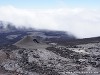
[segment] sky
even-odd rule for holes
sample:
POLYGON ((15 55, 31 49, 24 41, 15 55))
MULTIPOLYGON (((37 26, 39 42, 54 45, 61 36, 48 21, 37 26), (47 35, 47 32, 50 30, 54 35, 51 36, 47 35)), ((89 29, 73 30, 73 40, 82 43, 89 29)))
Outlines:
POLYGON ((11 22, 11 23, 15 24, 15 26, 19 27, 23 26, 28 27, 32 27, 38 29, 43 29, 56 30, 60 30, 68 32, 75 35, 76 37, 81 38, 86 38, 100 36, 100 0, 0 0, 0 20, 3 21, 11 22))
POLYGON ((20 8, 30 8, 28 9, 32 8, 33 10, 33 8, 38 9, 36 8, 41 9, 43 9, 48 8, 46 9, 50 8, 54 8, 66 6, 67 7, 73 7, 71 8, 75 7, 79 7, 92 8, 96 8, 94 7, 99 8, 100 6, 100 0, 0 0, 0 6, 5 6, 10 5, 20 8))

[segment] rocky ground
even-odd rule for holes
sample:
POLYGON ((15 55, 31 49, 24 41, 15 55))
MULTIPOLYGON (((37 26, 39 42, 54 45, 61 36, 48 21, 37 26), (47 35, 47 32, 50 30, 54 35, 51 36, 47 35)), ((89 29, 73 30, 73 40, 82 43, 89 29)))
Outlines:
POLYGON ((68 45, 64 46, 58 45, 55 43, 48 43, 48 44, 41 42, 35 40, 35 42, 31 36, 27 36, 23 38, 23 39, 12 45, 8 45, 0 47, 0 75, 100 75, 100 43, 92 43, 76 45, 68 45))

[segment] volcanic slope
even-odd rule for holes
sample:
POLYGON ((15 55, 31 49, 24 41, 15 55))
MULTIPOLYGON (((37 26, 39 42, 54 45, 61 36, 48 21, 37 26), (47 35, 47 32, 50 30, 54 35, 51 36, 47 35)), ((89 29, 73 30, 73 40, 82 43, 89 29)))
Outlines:
POLYGON ((47 45, 47 44, 40 41, 39 41, 35 38, 30 35, 25 36, 23 39, 22 39, 16 43, 13 45, 15 45, 21 48, 26 48, 39 49, 44 49, 48 47, 50 45, 47 45))
MULTIPOLYGON (((87 44, 83 44, 84 42, 77 45, 71 45, 61 46, 57 44, 56 46, 53 46, 49 44, 47 44, 42 41, 38 40, 38 38, 33 38, 35 37, 31 35, 27 35, 19 41, 13 45, 11 46, 5 46, 0 49, 0 60, 3 60, 1 61, 0 62, 0 74, 7 75, 9 75, 5 73, 9 73, 10 75, 100 75, 100 42, 88 42, 87 44), (72 72, 73 73, 68 73, 68 72, 72 72), (16 73, 18 74, 13 74, 16 73), (15 45, 17 46, 14 46, 15 45), (84 74, 83 73, 84 71, 84 74)), ((92 41, 94 41, 93 39, 92 41)))

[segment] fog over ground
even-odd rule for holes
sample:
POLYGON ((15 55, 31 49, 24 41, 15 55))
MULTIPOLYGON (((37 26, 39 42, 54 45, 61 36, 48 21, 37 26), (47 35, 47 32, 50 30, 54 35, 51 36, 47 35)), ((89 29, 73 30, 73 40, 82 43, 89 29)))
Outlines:
POLYGON ((3 21, 7 21, 13 23, 18 27, 22 27, 23 26, 27 27, 31 27, 39 29, 43 29, 58 30, 67 31, 71 33, 80 38, 84 38, 100 36, 100 11, 99 9, 77 8, 65 8, 49 9, 21 9, 11 6, 0 6, 0 20, 3 21))

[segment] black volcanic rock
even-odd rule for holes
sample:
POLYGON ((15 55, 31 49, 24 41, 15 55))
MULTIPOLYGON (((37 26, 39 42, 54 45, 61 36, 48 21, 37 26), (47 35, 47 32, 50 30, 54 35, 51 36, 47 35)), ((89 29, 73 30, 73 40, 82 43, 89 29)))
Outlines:
POLYGON ((0 21, 0 29, 3 29, 4 27, 2 21, 0 21))

